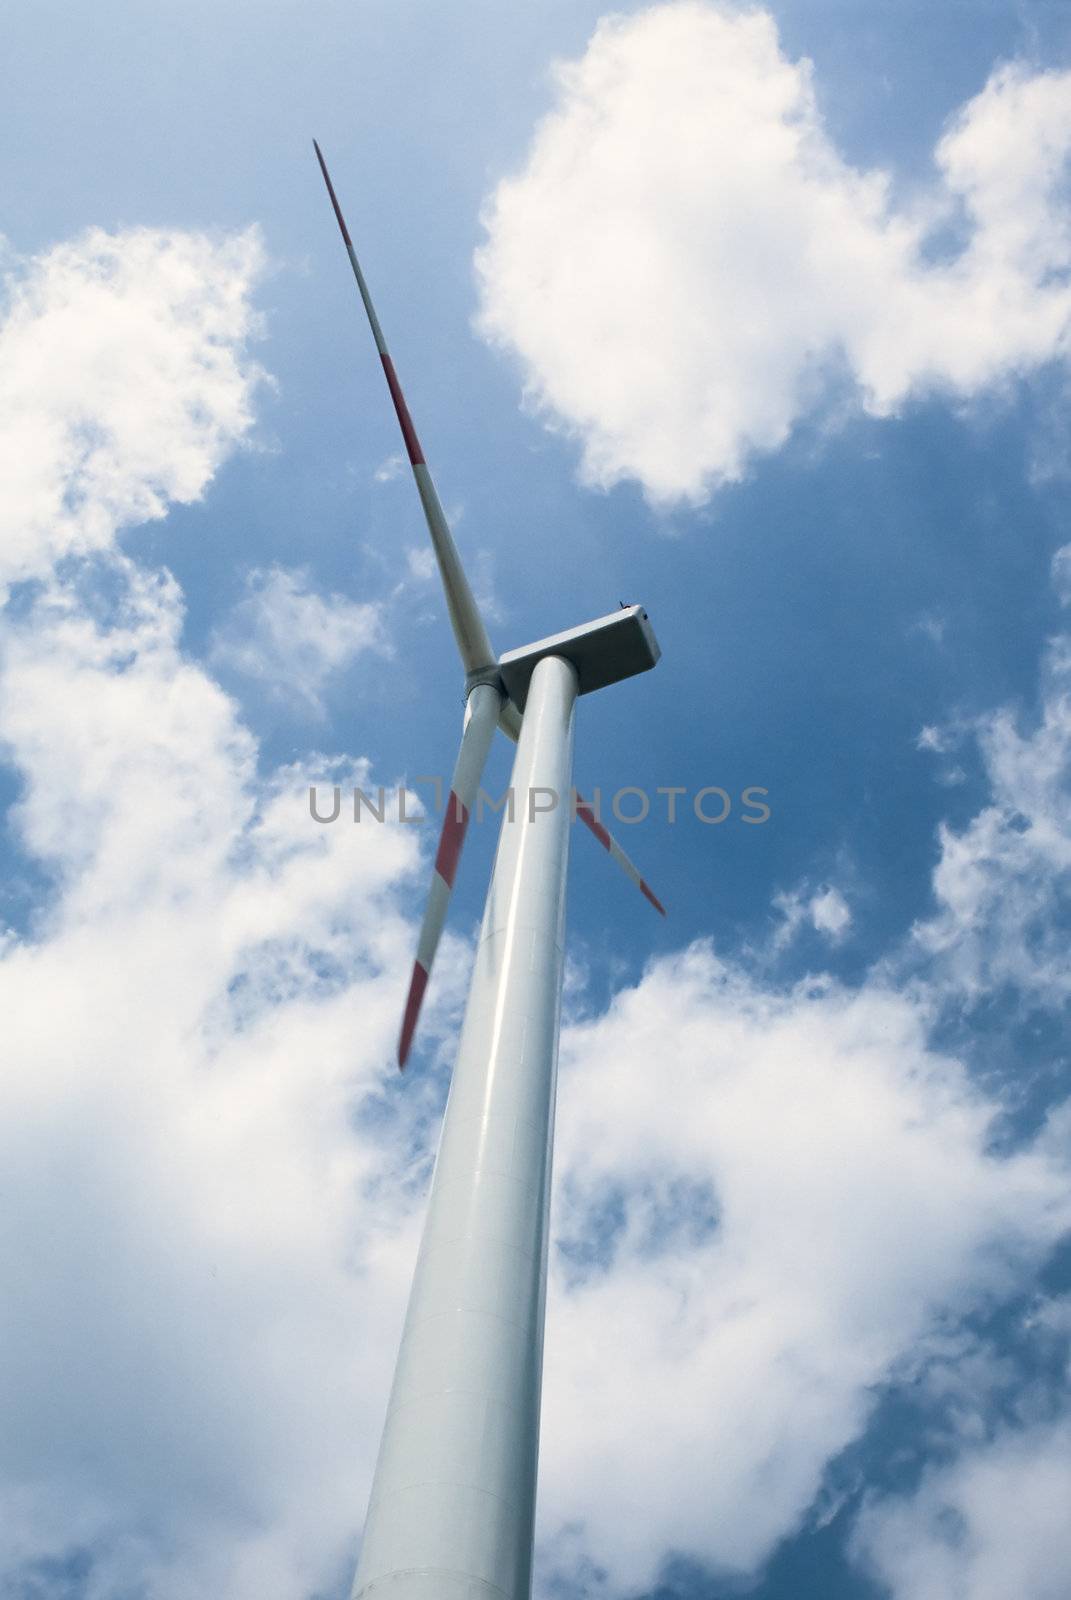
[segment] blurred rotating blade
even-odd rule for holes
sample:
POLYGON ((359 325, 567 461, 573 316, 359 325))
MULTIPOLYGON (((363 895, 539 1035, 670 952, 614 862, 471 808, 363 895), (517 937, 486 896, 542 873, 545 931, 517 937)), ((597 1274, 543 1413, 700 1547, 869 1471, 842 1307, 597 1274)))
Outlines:
POLYGON ((439 943, 471 812, 476 800, 480 781, 502 706, 502 696, 492 685, 477 684, 468 698, 461 743, 451 782, 424 919, 421 928, 409 991, 406 1002, 398 1048, 398 1067, 403 1070, 408 1059, 434 957, 439 943))

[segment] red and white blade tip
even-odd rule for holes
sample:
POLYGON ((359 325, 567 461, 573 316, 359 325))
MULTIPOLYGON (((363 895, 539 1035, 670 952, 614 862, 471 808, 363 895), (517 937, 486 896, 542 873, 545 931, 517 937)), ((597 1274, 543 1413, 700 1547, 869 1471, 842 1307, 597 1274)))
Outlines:
POLYGON ((576 815, 589 829, 603 847, 634 883, 649 902, 664 918, 667 914, 665 908, 631 860, 605 827, 598 819, 590 806, 578 792, 576 798, 576 815))

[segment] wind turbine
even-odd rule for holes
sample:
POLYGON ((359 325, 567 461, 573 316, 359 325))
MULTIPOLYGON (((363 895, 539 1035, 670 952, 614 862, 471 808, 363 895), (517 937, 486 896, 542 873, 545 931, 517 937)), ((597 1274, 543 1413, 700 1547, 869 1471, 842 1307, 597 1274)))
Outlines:
POLYGON ((630 859, 570 786, 576 697, 655 666, 660 653, 644 609, 634 605, 498 657, 492 647, 443 513, 319 145, 313 143, 373 335, 422 502, 465 675, 465 717, 399 1038, 399 1067, 408 1057, 479 783, 496 726, 518 743, 511 783, 513 806, 504 813, 440 1141, 427 1212, 365 1524, 352 1600, 530 1600, 546 1281, 551 1159, 561 995, 568 829, 574 810, 660 913, 665 911, 630 859))

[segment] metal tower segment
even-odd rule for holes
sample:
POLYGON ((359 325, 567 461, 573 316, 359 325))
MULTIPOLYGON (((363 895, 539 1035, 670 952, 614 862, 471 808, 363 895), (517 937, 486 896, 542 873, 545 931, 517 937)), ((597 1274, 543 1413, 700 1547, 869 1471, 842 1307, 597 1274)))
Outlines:
POLYGON ((527 1600, 530 1594, 542 1362, 552 1138, 562 971, 576 672, 568 663, 554 656, 543 658, 533 671, 512 780, 519 803, 514 821, 504 818, 442 1132, 430 1200, 375 1477, 353 1595, 355 1600, 527 1600), (551 811, 527 797, 550 794, 561 798, 551 811))

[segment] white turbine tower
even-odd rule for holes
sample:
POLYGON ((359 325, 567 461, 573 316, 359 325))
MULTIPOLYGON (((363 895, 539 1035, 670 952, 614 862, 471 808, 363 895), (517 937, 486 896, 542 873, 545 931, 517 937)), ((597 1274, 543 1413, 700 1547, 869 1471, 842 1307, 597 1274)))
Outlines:
POLYGON ((660 912, 664 910, 631 862, 571 786, 575 700, 581 695, 652 667, 660 654, 644 610, 636 605, 499 657, 493 650, 436 494, 322 155, 314 146, 381 359, 425 513, 465 674, 465 719, 401 1030, 398 1065, 405 1065, 443 923, 467 826, 496 725, 518 742, 512 777, 513 812, 504 815, 475 961, 415 1274, 375 1473, 353 1593, 356 1600, 529 1600, 531 1589, 552 1144, 562 971, 568 829, 573 809, 660 912))

